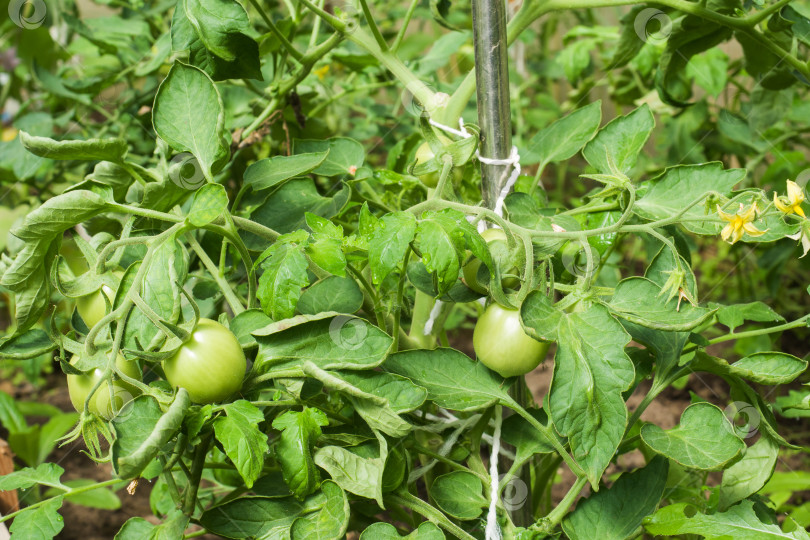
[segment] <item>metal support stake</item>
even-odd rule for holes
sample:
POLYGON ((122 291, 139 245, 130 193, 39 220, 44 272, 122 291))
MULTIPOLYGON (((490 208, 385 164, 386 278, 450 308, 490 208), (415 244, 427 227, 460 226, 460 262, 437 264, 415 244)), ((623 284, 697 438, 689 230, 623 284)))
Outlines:
MULTIPOLYGON (((512 154, 509 80, 508 75, 505 0, 472 0, 478 118, 480 127, 480 155, 487 158, 506 159, 512 154)), ((510 172, 510 166, 481 163, 482 179, 482 198, 488 208, 493 209, 510 172)), ((513 512, 513 519, 518 526, 527 526, 533 523, 533 507, 531 499, 531 475, 528 467, 524 467, 519 478, 525 485, 528 495, 523 505, 513 512)), ((522 406, 527 406, 532 400, 524 381, 519 381, 513 386, 512 396, 522 406)))
MULTIPOLYGON (((498 159, 507 159, 511 152, 511 129, 509 79, 508 78, 505 0, 473 0, 472 5, 475 57, 475 65, 478 117, 480 128, 480 153, 483 157, 498 159)), ((482 163, 482 194, 485 205, 492 209, 508 176, 510 166, 502 165, 491 165, 482 163)))

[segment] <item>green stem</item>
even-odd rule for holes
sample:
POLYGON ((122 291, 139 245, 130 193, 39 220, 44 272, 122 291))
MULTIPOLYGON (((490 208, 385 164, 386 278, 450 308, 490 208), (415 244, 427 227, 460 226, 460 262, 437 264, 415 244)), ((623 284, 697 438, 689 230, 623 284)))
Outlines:
POLYGON ((396 53, 398 50, 406 33, 411 20, 416 9, 420 3, 420 0, 411 0, 410 4, 403 20, 402 25, 397 35, 391 48, 392 53, 396 53))
POLYGON ((530 423, 533 427, 539 431, 542 435, 562 458, 571 471, 580 478, 585 477, 585 473, 581 467, 574 460, 553 433, 553 429, 543 425, 536 418, 520 406, 513 408, 516 412, 530 423))
POLYGON ((65 493, 39 501, 26 507, 6 515, 0 516, 0 523, 1 523, 13 518, 23 512, 29 510, 39 507, 51 501, 57 497, 68 497, 90 491, 114 485, 122 482, 121 479, 112 479, 80 487, 72 488, 60 485, 52 486, 61 489, 66 489, 65 493))
POLYGON ((191 516, 195 509, 200 480, 205 466, 205 459, 207 455, 210 444, 213 438, 213 432, 209 432, 208 434, 204 435, 200 443, 196 448, 191 471, 191 476, 185 498, 183 510, 185 514, 191 516))
POLYGON ((374 18, 371 13, 366 0, 359 0, 360 5, 367 23, 381 51, 388 52, 388 46, 379 30, 374 18))
POLYGON ((541 521, 543 529, 547 532, 551 531, 560 523, 576 500, 580 493, 587 483, 587 479, 583 477, 579 477, 575 482, 567 493, 557 506, 541 521))
POLYGON ((396 505, 401 505, 421 515, 436 525, 444 529, 460 540, 475 540, 475 538, 449 520, 444 514, 432 506, 406 491, 400 490, 394 494, 385 496, 385 499, 396 505))
POLYGON ((234 315, 244 312, 244 308, 241 304, 240 300, 235 294, 229 283, 219 274, 219 270, 193 235, 194 234, 185 234, 190 245, 221 290, 234 315))
POLYGON ((277 27, 268 16, 256 0, 249 0, 251 4, 258 12, 267 26, 289 54, 291 56, 300 63, 303 58, 303 54, 295 48, 285 36, 281 33, 277 27))
POLYGON ((466 472, 470 472, 478 477, 485 485, 489 484, 490 480, 488 477, 470 469, 459 463, 455 462, 444 456, 418 444, 414 444, 413 448, 417 453, 425 455, 456 470, 461 470, 466 472))

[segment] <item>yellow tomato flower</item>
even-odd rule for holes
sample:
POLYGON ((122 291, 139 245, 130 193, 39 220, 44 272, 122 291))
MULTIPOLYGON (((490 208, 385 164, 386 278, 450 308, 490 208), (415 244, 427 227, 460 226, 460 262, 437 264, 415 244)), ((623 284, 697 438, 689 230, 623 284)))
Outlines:
POLYGON ((3 142, 9 142, 15 139, 17 135, 17 129, 10 127, 8 128, 3 128, 0 134, 0 139, 3 142))
POLYGON ((805 198, 802 188, 793 181, 787 180, 787 204, 774 192, 774 203, 777 208, 786 214, 790 214, 795 213, 803 217, 806 217, 801 205, 805 198))
POLYGON ((752 224, 756 217, 757 209, 755 202, 748 210, 744 210, 744 205, 740 202, 740 210, 735 214, 729 214, 723 211, 718 204, 717 211, 722 220, 729 222, 721 231, 721 238, 731 244, 735 243, 741 239, 744 233, 754 237, 760 236, 766 232, 758 229, 752 224))
POLYGON ((313 72, 318 78, 318 79, 322 81, 328 73, 330 69, 330 68, 329 64, 325 65, 320 68, 313 70, 313 72))

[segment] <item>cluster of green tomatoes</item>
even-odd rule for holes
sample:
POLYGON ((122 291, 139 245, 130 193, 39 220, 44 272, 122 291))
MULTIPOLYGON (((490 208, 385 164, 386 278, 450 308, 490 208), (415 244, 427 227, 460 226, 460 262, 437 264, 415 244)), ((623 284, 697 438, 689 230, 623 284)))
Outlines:
MULTIPOLYGON (((246 370, 246 358, 236 336, 222 324, 212 320, 201 318, 187 341, 170 357, 161 363, 161 368, 166 380, 175 388, 181 387, 187 390, 192 402, 200 404, 220 402, 234 395, 240 390, 246 370)), ((89 412, 110 419, 130 400, 139 394, 138 388, 118 378, 98 384, 105 370, 97 369, 82 374, 67 374, 67 381, 71 402, 77 411, 83 411, 89 393, 98 386, 88 405, 89 412)), ((105 316, 107 303, 112 304, 116 291, 105 285, 97 291, 77 299, 77 311, 87 326, 91 328, 105 316)), ((142 372, 137 360, 128 360, 119 354, 116 360, 117 369, 129 378, 141 380, 142 372)), ((71 364, 78 362, 78 355, 71 358, 71 364)))

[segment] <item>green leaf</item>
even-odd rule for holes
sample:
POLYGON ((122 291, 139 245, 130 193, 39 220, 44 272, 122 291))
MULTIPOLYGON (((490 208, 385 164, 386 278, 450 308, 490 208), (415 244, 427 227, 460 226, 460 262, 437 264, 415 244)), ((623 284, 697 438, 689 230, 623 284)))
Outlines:
POLYGON ((262 79, 260 67, 259 47, 255 40, 248 36, 252 31, 247 13, 240 3, 234 1, 218 0, 179 0, 172 19, 171 30, 172 48, 175 52, 189 50, 191 63, 204 70, 216 81, 235 78, 262 79))
POLYGON ((324 312, 332 312, 350 314, 359 310, 362 306, 364 298, 361 290, 354 279, 346 277, 330 276, 317 282, 308 288, 301 295, 297 307, 298 311, 303 314, 316 314, 324 312))
POLYGON ((716 97, 720 95, 727 86, 729 58, 723 51, 717 48, 710 48, 704 53, 693 56, 689 61, 686 67, 686 75, 710 94, 716 97))
POLYGON ((666 431, 652 424, 644 424, 640 433, 642 439, 652 450, 669 458, 686 467, 703 470, 718 470, 726 467, 739 456, 746 446, 737 436, 733 427, 720 408, 705 401, 688 406, 682 414, 680 424, 676 427, 666 431))
POLYGON ((212 222, 222 214, 227 209, 228 201, 228 197, 224 187, 218 184, 208 184, 196 191, 187 218, 190 223, 197 227, 202 227, 212 222))
POLYGON ((187 390, 180 388, 172 403, 164 414, 161 410, 156 399, 147 395, 140 396, 131 401, 124 412, 113 425, 115 437, 111 453, 113 468, 118 476, 125 479, 137 477, 163 448, 179 429, 190 403, 187 390))
POLYGON ((476 519, 481 513, 483 508, 488 507, 488 499, 483 495, 481 481, 474 473, 463 471, 453 471, 435 479, 430 488, 430 496, 441 510, 452 517, 464 521, 476 519))
POLYGON ((223 409, 226 415, 218 417, 213 424, 217 440, 222 444, 226 454, 236 466, 247 487, 251 488, 256 480, 261 475, 264 464, 264 457, 268 450, 267 437, 258 429, 258 424, 264 421, 263 413, 248 401, 239 400, 232 403, 224 405, 223 409))
POLYGON ((373 368, 382 363, 393 342, 392 338, 375 326, 362 319, 342 315, 326 314, 329 318, 303 322, 299 324, 279 323, 267 334, 263 329, 253 333, 260 346, 254 368, 258 373, 271 372, 285 372, 285 376, 303 376, 302 366, 308 360, 323 370, 338 369, 356 370, 373 368))
POLYGON ((312 172, 324 176, 353 175, 363 165, 365 158, 365 151, 363 145, 351 138, 335 137, 325 140, 294 140, 294 154, 329 152, 326 157, 312 172))
POLYGON ((688 105, 692 95, 692 85, 688 75, 687 64, 694 55, 710 49, 727 40, 732 34, 731 30, 716 23, 696 16, 687 16, 675 20, 672 24, 671 32, 668 37, 666 46, 661 56, 655 79, 655 86, 662 101, 670 105, 681 107, 688 105))
POLYGON ((31 135, 21 130, 19 134, 22 145, 30 152, 41 157, 54 160, 84 160, 121 162, 126 154, 128 149, 126 139, 105 139, 71 140, 56 141, 50 138, 31 135))
POLYGON ((303 246, 289 243, 278 243, 273 245, 271 254, 262 264, 263 272, 259 280, 257 296, 265 313, 273 319, 278 320, 294 316, 296 306, 301 295, 301 290, 309 284, 309 280, 307 272, 308 265, 303 246))
MULTIPOLYGON (((639 198, 634 207, 634 211, 643 218, 653 220, 669 218, 681 213, 689 205, 699 199, 703 199, 713 191, 726 196, 736 184, 743 180, 746 174, 745 169, 732 169, 724 170, 721 162, 711 162, 697 165, 683 165, 667 168, 662 174, 646 183, 649 187, 643 196, 639 198)), ((716 234, 717 228, 716 224, 697 221, 686 221, 682 225, 692 232, 699 234, 716 234)), ((699 202, 682 214, 684 218, 691 219, 700 218, 706 215, 706 206, 699 202)))
MULTIPOLYGON (((263 204, 251 213, 251 219, 281 233, 287 233, 303 229, 306 225, 306 212, 312 213, 325 218, 331 218, 338 214, 347 203, 351 190, 346 184, 340 184, 340 189, 333 188, 329 196, 322 196, 318 191, 313 180, 309 178, 297 178, 290 180, 274 191, 263 204)), ((246 241, 250 249, 261 250, 265 248, 267 244, 266 240, 253 236, 247 236, 246 241)))
POLYGON ((393 525, 385 522, 376 522, 366 528, 360 535, 359 540, 445 540, 446 537, 439 527, 429 521, 421 522, 417 529, 405 536, 401 536, 393 525))
POLYGON ((0 391, 0 425, 12 435, 16 433, 24 430, 28 427, 24 416, 14 399, 7 393, 0 391))
POLYGON ((626 173, 630 171, 636 163, 639 154, 649 137, 655 124, 654 119, 649 107, 645 104, 626 115, 618 117, 605 125, 583 149, 583 155, 587 161, 601 173, 608 174, 612 172, 611 161, 619 171, 626 173))
POLYGON ((318 233, 313 233, 313 241, 309 242, 306 247, 306 253, 310 260, 316 265, 327 272, 336 276, 345 277, 345 271, 347 262, 346 257, 343 251, 343 245, 342 238, 334 238, 318 233))
POLYGON ((190 518, 182 513, 180 509, 175 509, 165 518, 163 522, 151 530, 147 540, 176 540, 184 536, 184 532, 188 527, 190 518))
POLYGON ((290 410, 276 417, 272 424, 274 428, 281 431, 281 436, 275 447, 276 456, 280 463, 284 478, 291 491, 300 499, 312 493, 317 489, 320 478, 313 459, 312 452, 314 445, 321 433, 321 426, 328 426, 328 421, 324 413, 317 409, 305 407, 302 412, 290 410))
POLYGON ((631 338, 603 305, 594 305, 582 312, 564 313, 553 307, 548 297, 539 290, 528 295, 521 308, 521 319, 527 332, 539 338, 557 340, 558 346, 555 356, 554 372, 548 398, 550 416, 558 432, 568 438, 574 457, 584 468, 592 485, 596 487, 600 477, 611 460, 623 437, 627 419, 627 410, 621 393, 634 382, 634 366, 624 349, 631 338))
POLYGON ((400 352, 389 356, 383 365, 384 370, 401 375, 427 390, 428 398, 441 407, 459 411, 472 411, 486 408, 496 403, 513 404, 502 378, 481 363, 474 361, 458 350, 447 348, 440 348, 432 350, 412 350, 400 352))
MULTIPOLYGON (((118 510, 121 506, 121 502, 118 496, 109 488, 98 488, 76 494, 66 494, 64 498, 69 502, 92 508, 97 508, 107 510, 118 510)), ((64 484, 71 488, 78 488, 87 486, 97 483, 91 479, 86 478, 82 479, 68 480, 64 484)), ((61 490, 55 489, 50 489, 45 494, 46 497, 52 497, 65 493, 61 490)))
MULTIPOLYGON (((344 490, 366 498, 376 500, 380 507, 384 508, 382 497, 382 483, 386 456, 381 456, 378 450, 374 450, 376 455, 368 457, 360 455, 351 449, 335 446, 328 446, 318 449, 314 456, 315 464, 325 470, 331 478, 335 482, 344 490)), ((387 445, 384 451, 387 455, 387 445)))
POLYGON ((768 481, 773 473, 778 457, 779 447, 770 437, 762 436, 755 444, 747 448, 743 457, 724 471, 719 491, 719 499, 718 506, 722 510, 758 492, 768 481))
POLYGON ((65 469, 54 463, 43 463, 34 468, 28 467, 6 474, 0 478, 0 491, 11 491, 17 489, 26 489, 38 484, 53 487, 65 489, 65 485, 59 480, 65 469))
POLYGON ((397 212, 387 214, 380 218, 368 242, 368 256, 374 284, 379 285, 388 275, 392 271, 398 268, 415 236, 417 228, 417 222, 413 214, 406 212, 397 212))
POLYGON ((176 61, 157 91, 152 113, 153 124, 157 134, 175 150, 194 154, 207 180, 211 181, 215 165, 228 156, 229 148, 223 143, 224 131, 224 117, 223 106, 219 93, 210 78, 200 69, 176 61))
POLYGON ((297 540, 321 540, 325 538, 340 538, 345 535, 348 525, 350 513, 348 499, 342 489, 334 482, 327 480, 321 485, 321 492, 307 499, 307 507, 317 509, 313 512, 305 514, 296 519, 291 528, 291 536, 297 540))
POLYGON ((529 159, 521 159, 522 163, 526 164, 539 163, 546 164, 570 159, 589 141, 593 138, 599 127, 602 118, 601 109, 601 100, 598 100, 575 111, 564 117, 557 120, 537 133, 530 141, 528 147, 529 159))
POLYGON ((240 539, 247 538, 283 538, 289 535, 289 530, 293 522, 304 509, 304 505, 292 497, 280 498, 250 497, 241 497, 206 510, 201 516, 200 523, 208 532, 228 538, 240 539))
POLYGON ((0 341, 0 358, 9 359, 22 360, 31 359, 54 350, 58 346, 42 329, 34 328, 5 341, 0 341))
POLYGON ((416 247, 421 255, 424 265, 429 272, 436 274, 438 292, 444 294, 457 282, 466 243, 465 228, 460 221, 470 226, 463 215, 453 209, 446 209, 438 212, 426 212, 418 224, 415 239, 416 247))
POLYGON ((265 315, 262 310, 253 308, 244 311, 233 318, 229 324, 229 328, 234 334, 243 348, 248 348, 257 345, 255 338, 251 334, 251 333, 272 323, 272 319, 265 315))
POLYGON ((565 534, 572 540, 590 540, 594 531, 599 531, 599 540, 624 540, 632 537, 644 518, 655 511, 663 494, 667 479, 668 461, 657 455, 649 464, 632 472, 623 473, 615 483, 608 489, 600 491, 578 502, 575 510, 566 517, 562 524, 565 534))
POLYGON ((63 502, 62 497, 56 497, 35 508, 25 510, 15 518, 9 530, 15 540, 18 538, 28 540, 50 540, 56 536, 64 527, 64 522, 62 517, 58 512, 63 502))
POLYGON ((412 425, 398 415, 415 410, 424 402, 427 396, 426 390, 414 384, 406 378, 389 373, 370 371, 342 371, 333 374, 348 387, 342 388, 335 385, 334 390, 344 391, 357 412, 371 428, 381 431, 392 437, 403 437, 411 431, 412 425))
POLYGON ((661 295, 661 288, 656 284, 648 279, 640 277, 631 277, 623 280, 617 285, 612 300, 607 305, 613 314, 630 322, 658 330, 685 332, 694 329, 714 314, 714 310, 693 306, 688 302, 683 301, 678 309, 678 298, 673 298, 667 302, 665 297, 661 295))
POLYGON ((91 191, 78 190, 62 194, 49 199, 38 208, 26 215, 21 225, 11 230, 11 235, 21 240, 24 244, 4 273, 0 280, 0 284, 15 293, 16 309, 15 314, 17 326, 15 336, 20 335, 29 329, 40 319, 50 301, 50 266, 56 257, 56 240, 69 228, 99 214, 107 208, 108 203, 106 198, 91 191))
POLYGON ((708 540, 725 540, 729 538, 736 540, 805 540, 809 537, 803 529, 787 533, 782 531, 777 523, 764 523, 754 506, 754 502, 746 500, 726 511, 708 515, 700 513, 698 509, 687 503, 674 504, 661 508, 652 516, 646 519, 644 525, 650 534, 670 536, 685 534, 697 534, 708 540))
MULTIPOLYGON (((502 440, 515 448, 516 455, 514 463, 524 463, 537 454, 549 454, 555 451, 545 438, 541 436, 538 432, 526 419, 519 415, 511 415, 502 422, 502 440)), ((548 417, 543 409, 530 408, 526 410, 543 425, 548 425, 548 417)))
MULTIPOLYGON (((188 256, 179 240, 173 237, 168 239, 154 250, 150 265, 143 279, 141 290, 141 298, 161 319, 171 324, 176 324, 180 318, 183 298, 180 289, 180 284, 184 283, 188 272, 188 256)), ((164 337, 163 333, 146 314, 137 308, 130 312, 124 333, 125 347, 134 350, 143 350, 151 348, 153 341, 162 341, 164 337)), ((116 295, 120 306, 126 288, 122 282, 116 295)), ((126 274, 134 276, 133 268, 126 274)))
POLYGON ((696 356, 693 369, 706 371, 722 375, 735 375, 762 384, 768 385, 787 384, 804 372, 807 367, 807 362, 789 354, 778 352, 764 352, 756 353, 739 360, 731 365, 724 359, 711 356, 699 351, 696 356))
POLYGON ((113 540, 141 540, 145 538, 148 538, 155 526, 142 517, 132 517, 126 521, 122 527, 115 536, 113 540))
POLYGON ((721 305, 718 304, 711 307, 718 307, 717 314, 717 321, 728 327, 732 333, 746 321, 765 322, 783 322, 786 320, 766 304, 757 301, 745 304, 721 305))
POLYGON ((311 172, 324 162, 330 151, 326 150, 322 152, 305 153, 289 156, 276 156, 256 161, 245 170, 244 177, 244 184, 249 186, 256 191, 272 188, 292 178, 306 174, 311 172))

